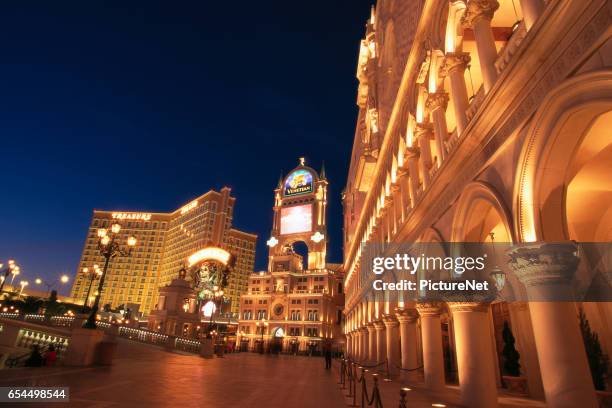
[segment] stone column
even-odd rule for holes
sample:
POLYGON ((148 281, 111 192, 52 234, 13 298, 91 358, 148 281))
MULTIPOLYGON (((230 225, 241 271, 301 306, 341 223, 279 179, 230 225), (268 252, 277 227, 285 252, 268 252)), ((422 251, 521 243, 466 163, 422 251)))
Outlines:
POLYGON ((396 309, 396 314, 399 324, 401 347, 401 365, 403 369, 414 370, 408 372, 408 378, 415 378, 417 373, 414 369, 418 367, 417 340, 417 326, 418 314, 415 309, 396 309))
POLYGON ((461 399, 461 405, 477 408, 497 407, 497 390, 495 365, 492 359, 494 355, 491 339, 491 333, 489 321, 488 304, 476 302, 450 302, 449 306, 453 314, 453 319, 461 399))
POLYGON ((379 364, 385 361, 386 357, 386 343, 385 326, 383 322, 379 320, 374 322, 374 324, 376 331, 376 343, 377 347, 376 352, 376 363, 379 364))
POLYGON ((423 180, 423 189, 425 190, 429 184, 430 176, 430 171, 432 164, 431 150, 430 146, 431 132, 430 126, 425 124, 418 124, 415 128, 415 135, 418 142, 420 153, 420 170, 423 180))
POLYGON ((355 329, 353 333, 354 333, 354 339, 355 347, 354 358, 355 360, 359 360, 360 356, 360 333, 358 329, 355 329))
POLYGON ((408 162, 409 178, 409 189, 411 201, 411 206, 414 207, 419 187, 419 174, 418 167, 420 152, 418 147, 408 147, 406 154, 406 158, 408 162))
POLYGON ((444 389, 445 385, 445 378, 442 339, 440 316, 441 310, 441 304, 438 302, 421 302, 417 303, 417 309, 421 319, 422 342, 423 352, 423 360, 425 384, 428 389, 438 391, 444 389))
POLYGON ((524 284, 527 294, 538 358, 547 405, 553 407, 596 407, 598 403, 593 384, 577 316, 575 303, 571 301, 573 292, 571 283, 578 266, 577 248, 572 242, 551 244, 537 242, 522 244, 509 251, 510 265, 519 281, 524 284))
POLYGON ((462 19, 462 24, 464 28, 469 28, 473 29, 483 80, 485 93, 488 93, 493 86, 497 78, 497 72, 494 64, 497 58, 497 51, 491 25, 491 21, 495 12, 499 8, 499 4, 497 0, 469 0, 466 10, 462 19))
MULTIPOLYGON (((398 169, 398 176, 400 189, 399 193, 401 206, 400 218, 400 222, 403 223, 407 216, 408 209, 411 207, 410 202, 410 194, 409 177, 407 171, 403 169, 398 169)), ((403 159, 407 161, 407 158, 403 159)))
POLYGON ((361 347, 360 360, 361 361, 367 361, 369 356, 368 334, 368 330, 365 326, 360 328, 361 347))
POLYGON ((398 371, 397 367, 401 365, 400 356, 399 322, 393 314, 383 315, 383 320, 386 330, 386 355, 388 363, 388 367, 389 375, 395 375, 398 371))
POLYGON ((457 136, 460 136, 464 131, 468 123, 466 114, 469 104, 464 72, 471 58, 468 53, 459 52, 453 53, 447 53, 441 68, 442 75, 449 77, 450 85, 450 98, 452 98, 454 110, 457 129, 457 136))
POLYGON ((446 156, 446 151, 444 143, 448 137, 448 132, 445 114, 448 102, 448 94, 442 91, 437 91, 439 92, 429 94, 426 104, 432 115, 436 145, 438 152, 438 166, 441 166, 442 162, 446 156))
POLYGON ((346 334, 346 353, 345 358, 347 357, 351 358, 352 356, 352 335, 350 332, 346 334))
POLYGON ((535 22, 542 13, 545 7, 544 0, 520 0, 521 7, 524 21, 527 31, 533 26, 535 22))
POLYGON ((369 323, 367 326, 369 340, 368 343, 369 347, 368 352, 368 361, 375 362, 377 357, 376 352, 376 332, 375 327, 373 323, 369 323))

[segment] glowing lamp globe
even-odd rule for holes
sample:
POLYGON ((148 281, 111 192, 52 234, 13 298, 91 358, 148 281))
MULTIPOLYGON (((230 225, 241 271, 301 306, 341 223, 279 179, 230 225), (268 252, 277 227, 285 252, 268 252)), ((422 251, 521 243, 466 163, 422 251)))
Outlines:
POLYGON ((210 301, 208 301, 202 308, 201 310, 204 316, 209 318, 214 314, 216 310, 216 306, 214 302, 210 301))

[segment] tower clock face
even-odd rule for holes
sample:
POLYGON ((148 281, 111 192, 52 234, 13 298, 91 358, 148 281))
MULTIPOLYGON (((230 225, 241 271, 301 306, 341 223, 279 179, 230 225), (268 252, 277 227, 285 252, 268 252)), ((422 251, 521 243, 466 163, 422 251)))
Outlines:
POLYGON ((278 316, 282 315, 284 308, 281 304, 276 304, 273 310, 275 315, 278 316))

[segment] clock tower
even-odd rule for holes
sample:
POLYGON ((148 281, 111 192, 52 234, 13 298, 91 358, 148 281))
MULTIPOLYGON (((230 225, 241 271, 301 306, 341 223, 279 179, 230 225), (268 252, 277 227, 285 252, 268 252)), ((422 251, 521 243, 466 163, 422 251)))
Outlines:
POLYGON ((269 247, 269 257, 268 272, 303 270, 302 259, 293 249, 293 244, 297 242, 303 242, 308 249, 307 269, 324 269, 326 265, 326 244, 327 236, 326 215, 328 182, 323 168, 319 175, 313 168, 306 166, 304 158, 300 158, 299 165, 279 180, 278 186, 274 191, 274 215, 271 236, 267 243, 269 247))

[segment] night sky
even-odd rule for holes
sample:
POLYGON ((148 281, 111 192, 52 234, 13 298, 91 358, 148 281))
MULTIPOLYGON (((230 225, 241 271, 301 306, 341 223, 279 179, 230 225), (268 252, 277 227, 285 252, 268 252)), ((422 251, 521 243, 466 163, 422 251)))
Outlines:
POLYGON ((0 189, 0 262, 13 257, 22 267, 22 277, 32 282, 37 275, 51 280, 63 273, 75 274, 93 208, 141 211, 170 211, 209 190, 228 185, 237 199, 234 227, 259 234, 256 269, 266 268, 267 246, 271 225, 273 194, 281 169, 286 173, 298 164, 298 156, 305 156, 308 164, 318 170, 324 160, 330 185, 328 261, 341 262, 341 191, 345 185, 357 113, 355 72, 359 46, 372 0, 302 1, 224 1, 4 2, 0 6, 0 189))

